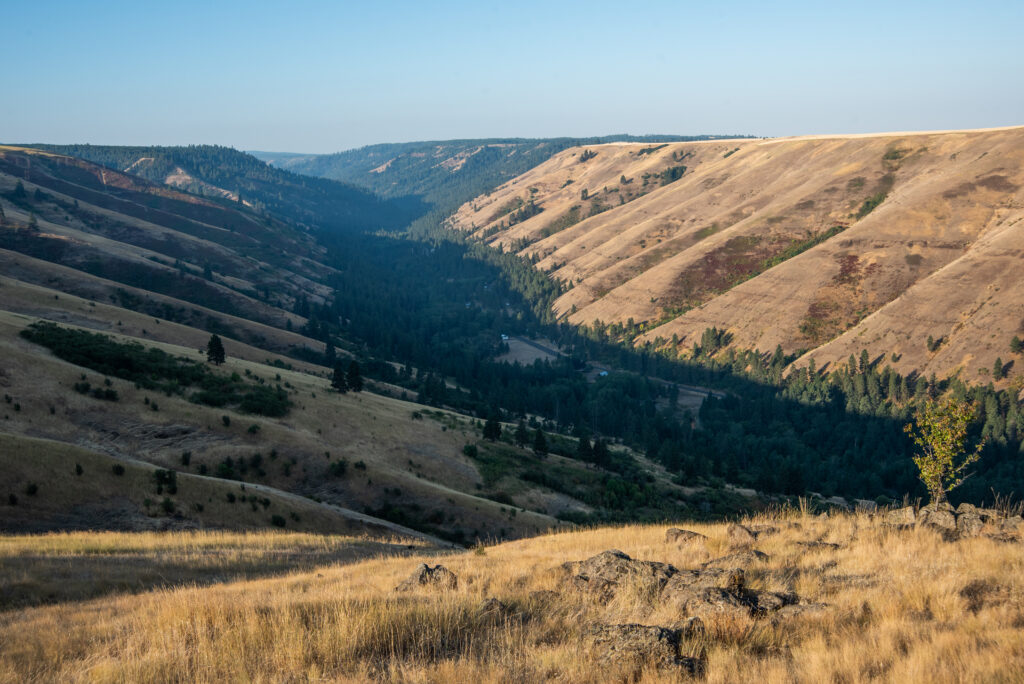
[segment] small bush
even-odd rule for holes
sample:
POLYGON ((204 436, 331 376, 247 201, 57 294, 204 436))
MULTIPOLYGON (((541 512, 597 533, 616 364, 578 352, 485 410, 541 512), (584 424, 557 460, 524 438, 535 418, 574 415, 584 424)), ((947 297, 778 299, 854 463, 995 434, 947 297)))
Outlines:
POLYGON ((260 431, 261 427, 257 424, 253 424, 248 427, 247 432, 252 435, 256 434, 260 431))
POLYGON ((190 465, 192 455, 190 451, 184 451, 181 456, 181 464, 186 467, 190 465))
POLYGON ((12 493, 10 493, 8 498, 8 502, 10 506, 16 506, 18 503, 18 499, 16 495, 12 493))
POLYGON ((223 424, 225 427, 229 427, 231 423, 230 417, 227 415, 223 415, 221 419, 223 424))
POLYGON ((161 507, 166 514, 170 514, 174 512, 174 502, 169 498, 165 497, 161 503, 161 507))
POLYGON ((226 496, 226 499, 228 503, 235 503, 236 499, 236 497, 234 493, 230 492, 228 492, 226 496))
POLYGON ((274 514, 271 519, 271 524, 277 527, 284 528, 286 525, 286 521, 284 517, 280 515, 274 514))
POLYGON ((112 467, 112 471, 114 475, 119 476, 123 476, 125 473, 125 469, 123 465, 119 464, 114 464, 112 467))
POLYGON ((84 470, 80 463, 76 463, 75 468, 75 472, 77 476, 81 476, 83 474, 84 470))
POLYGON ((36 483, 30 483, 26 486, 25 491, 26 495, 33 496, 37 495, 39 488, 36 483))

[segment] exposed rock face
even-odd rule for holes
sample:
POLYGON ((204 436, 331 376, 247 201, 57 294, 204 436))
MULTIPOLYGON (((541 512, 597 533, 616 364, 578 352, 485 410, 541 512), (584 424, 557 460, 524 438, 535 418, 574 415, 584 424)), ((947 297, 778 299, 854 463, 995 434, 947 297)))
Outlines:
POLYGON ((706 661, 702 658, 693 658, 680 655, 681 631, 657 626, 650 626, 635 624, 615 624, 611 625, 594 625, 587 634, 592 648, 598 653, 600 658, 614 662, 631 661, 639 663, 652 659, 660 667, 679 669, 689 675, 701 677, 706 673, 706 661))
POLYGON ((661 562, 635 560, 619 550, 608 550, 582 561, 565 563, 561 567, 571 575, 570 582, 577 589, 591 594, 603 600, 610 600, 626 582, 634 582, 644 585, 655 592, 659 591, 677 571, 673 566, 661 562))
POLYGON ((448 590, 457 588, 457 577, 451 572, 441 565, 433 567, 426 564, 420 564, 409 577, 404 580, 396 587, 396 591, 410 591, 420 587, 428 587, 448 590))
POLYGON ((693 531, 676 528, 669 528, 666 532, 666 542, 671 543, 687 543, 699 540, 703 540, 708 538, 704 535, 693 531))

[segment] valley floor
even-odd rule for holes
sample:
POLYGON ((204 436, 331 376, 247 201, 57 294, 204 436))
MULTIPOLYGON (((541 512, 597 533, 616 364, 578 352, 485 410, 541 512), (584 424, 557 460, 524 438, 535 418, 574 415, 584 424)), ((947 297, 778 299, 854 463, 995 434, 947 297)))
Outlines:
POLYGON ((457 553, 406 549, 349 539, 288 533, 240 535, 187 532, 132 534, 87 533, 0 538, 6 608, 0 615, 0 681, 447 681, 679 681, 687 663, 702 662, 707 682, 1024 681, 1024 548, 1016 534, 945 541, 933 529, 888 527, 881 517, 864 514, 821 517, 790 511, 746 522, 758 537, 742 545, 743 532, 724 524, 685 525, 701 535, 689 541, 666 541, 666 525, 612 527, 550 534, 457 553), (154 587, 125 571, 123 585, 93 593, 52 588, 71 567, 84 579, 107 559, 118 558, 155 569, 180 562, 192 568, 154 587), (458 578, 454 589, 423 585, 401 593, 394 588, 421 562, 442 564, 458 578), (630 630, 649 639, 637 658, 631 658, 630 630), (268 563, 269 573, 237 573, 237 567, 268 563), (587 564, 562 564, 586 559, 617 548, 633 560, 607 553, 587 564), (612 584, 599 584, 600 572, 624 571, 612 584), (607 627, 630 624, 666 627, 663 631, 607 627), (15 590, 16 575, 31 576, 35 584, 15 590), (735 567, 744 571, 737 587, 735 567))

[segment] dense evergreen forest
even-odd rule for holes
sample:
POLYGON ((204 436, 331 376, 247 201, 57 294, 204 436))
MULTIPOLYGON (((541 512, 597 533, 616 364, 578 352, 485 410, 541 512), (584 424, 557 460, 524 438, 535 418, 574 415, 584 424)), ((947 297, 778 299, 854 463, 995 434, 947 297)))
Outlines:
POLYGON ((965 386, 961 381, 898 375, 880 358, 851 359, 846 367, 823 374, 807 368, 783 374, 791 360, 781 352, 719 351, 726 339, 725 331, 707 330, 703 343, 681 360, 669 345, 633 349, 628 343, 633 336, 626 326, 601 326, 580 330, 552 321, 549 309, 558 287, 524 260, 471 244, 437 224, 430 230, 420 220, 418 232, 389 237, 371 236, 326 242, 339 270, 333 303, 311 312, 317 335, 336 333, 365 343, 364 353, 409 363, 417 372, 396 373, 389 364, 371 364, 372 374, 410 389, 425 403, 451 406, 483 417, 500 414, 508 421, 527 414, 542 417, 549 427, 579 435, 603 435, 639 449, 677 474, 681 482, 730 482, 770 492, 800 495, 807 491, 883 500, 923 495, 911 457, 914 448, 902 430, 917 406, 945 391, 977 401, 979 409, 973 437, 987 439, 983 460, 955 495, 972 501, 1024 491, 1024 461, 1020 453, 1024 413, 1013 395, 987 386, 965 386), (501 334, 542 335, 571 351, 564 359, 521 367, 492 361, 499 352, 501 334), (673 382, 727 389, 725 399, 708 398, 694 422, 676 410, 673 382), (596 361, 621 370, 590 383, 580 370, 596 361), (447 388, 441 378, 453 379, 464 392, 447 388))

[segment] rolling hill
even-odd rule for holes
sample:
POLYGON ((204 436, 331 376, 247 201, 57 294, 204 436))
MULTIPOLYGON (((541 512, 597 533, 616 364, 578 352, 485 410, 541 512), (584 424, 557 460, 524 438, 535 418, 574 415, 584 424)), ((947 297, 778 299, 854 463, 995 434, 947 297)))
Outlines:
MULTIPOLYGON (((299 530, 457 541, 524 536, 616 508, 608 493, 609 482, 636 500, 630 515, 662 516, 668 510, 694 509, 710 497, 730 510, 760 502, 747 493, 707 492, 700 486, 684 486, 660 465, 616 449, 615 472, 575 458, 579 439, 557 434, 557 425, 531 417, 531 435, 545 429, 549 448, 544 454, 513 441, 514 422, 497 441, 481 439, 484 422, 468 411, 453 412, 442 398, 460 396, 486 406, 482 397, 422 369, 390 362, 386 344, 345 336, 349 330, 368 337, 395 324, 380 307, 385 290, 364 279, 366 253, 356 250, 364 233, 310 228, 287 213, 206 197, 54 151, 0 146, 0 386, 0 455, 0 528, 7 530, 285 527, 299 530), (340 393, 331 388, 332 353, 345 365, 356 359, 365 370, 367 391, 340 393), (207 363, 204 351, 212 332, 223 338, 228 357, 223 367, 207 363), (326 244, 335 244, 344 258, 330 255, 326 244), (353 292, 353 278, 366 287, 353 292)), ((478 268, 468 284, 480 291, 477 307, 458 307, 472 321, 514 321, 512 314, 489 315, 490 297, 503 309, 506 295, 478 268)), ((384 241, 378 259, 424 264, 424 253, 442 255, 415 243, 403 250, 384 241)), ((482 355, 498 352, 498 335, 472 329, 482 355)), ((424 300, 450 321, 449 301, 424 300)), ((443 258, 460 267, 466 260, 455 252, 443 258)), ((436 330, 412 316, 428 339, 436 330)), ((436 345, 419 351, 425 359, 438 354, 436 345)), ((398 289, 397 306, 414 301, 398 289)))
POLYGON ((301 155, 286 153, 250 152, 256 157, 276 167, 297 173, 331 179, 369 188, 383 197, 417 196, 441 210, 452 210, 459 204, 528 170, 567 148, 580 145, 627 141, 654 142, 715 139, 723 136, 612 135, 597 138, 501 139, 478 139, 379 144, 331 154, 301 155))
POLYGON ((837 367, 864 349, 902 374, 958 376, 965 381, 1003 387, 1016 380, 1009 342, 1024 331, 1024 291, 1018 278, 1024 213, 1024 127, 988 130, 646 144, 620 143, 568 149, 494 190, 463 205, 449 224, 489 245, 526 256, 566 288, 553 307, 565 321, 604 329, 610 325, 619 336, 688 356, 708 329, 724 330, 729 340, 721 349, 780 349, 796 358, 793 366, 837 367), (991 377, 997 359, 1010 379, 991 377))

